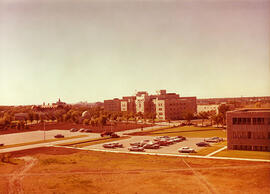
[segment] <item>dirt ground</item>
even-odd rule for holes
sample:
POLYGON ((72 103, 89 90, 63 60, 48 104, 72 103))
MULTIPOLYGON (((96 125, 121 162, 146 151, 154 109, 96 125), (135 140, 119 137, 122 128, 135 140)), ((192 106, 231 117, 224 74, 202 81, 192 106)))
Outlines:
MULTIPOLYGON (((68 123, 59 123, 53 122, 51 123, 46 123, 45 127, 47 131, 48 130, 58 129, 63 130, 68 130, 72 128, 78 128, 76 129, 85 128, 90 129, 94 132, 102 132, 107 130, 116 132, 121 131, 139 128, 144 127, 148 127, 153 125, 145 124, 125 123, 126 122, 120 123, 120 122, 115 125, 110 125, 109 122, 106 126, 100 127, 93 126, 80 124, 68 123)), ((21 130, 16 129, 8 128, 10 129, 0 131, 0 135, 14 133, 31 131, 42 130, 44 129, 44 125, 42 123, 38 123, 38 124, 27 125, 29 126, 29 129, 19 129, 21 130)))
POLYGON ((12 191, 19 191, 23 193, 128 193, 231 193, 270 193, 269 182, 270 184, 270 164, 261 162, 234 161, 226 160, 202 159, 158 156, 121 154, 87 151, 59 148, 40 148, 13 153, 14 157, 28 156, 24 161, 16 165, 0 163, 0 193, 12 193, 12 191), (11 184, 14 179, 16 184, 11 184), (17 188, 11 189, 10 185, 17 188))

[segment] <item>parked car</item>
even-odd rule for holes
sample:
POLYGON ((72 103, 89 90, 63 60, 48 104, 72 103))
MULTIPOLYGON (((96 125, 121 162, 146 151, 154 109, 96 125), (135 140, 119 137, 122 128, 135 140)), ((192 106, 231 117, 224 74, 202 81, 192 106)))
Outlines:
POLYGON ((198 146, 201 147, 209 147, 211 145, 209 143, 205 142, 200 142, 195 144, 198 146))
POLYGON ((146 144, 142 147, 145 149, 159 149, 160 147, 160 145, 156 143, 150 143, 146 144))
POLYGON ((145 148, 136 146, 132 146, 127 149, 130 151, 141 151, 141 152, 145 150, 143 149, 145 148))
POLYGON ((183 138, 174 137, 172 140, 176 143, 184 141, 181 139, 183 138))
POLYGON ((178 152, 183 153, 195 153, 195 150, 191 148, 187 147, 182 147, 178 149, 178 152))
POLYGON ((90 129, 86 129, 82 132, 86 132, 89 133, 93 131, 90 129))
POLYGON ((116 147, 115 144, 111 143, 110 143, 103 144, 103 147, 106 148, 115 148, 116 147))
POLYGON ((84 132, 85 130, 85 128, 82 128, 78 131, 80 132, 84 132))
POLYGON ((119 138, 120 136, 118 134, 114 133, 110 135, 112 136, 110 137, 115 138, 119 138))
POLYGON ((0 147, 5 145, 2 143, 1 142, 0 147))
POLYGON ((64 135, 60 134, 58 134, 53 137, 57 138, 64 138, 64 135))
POLYGON ((225 140, 223 138, 215 137, 210 137, 212 138, 207 138, 203 140, 206 142, 213 143, 217 143, 225 140))
POLYGON ((112 136, 110 135, 114 134, 114 132, 105 131, 100 134, 102 138, 103 137, 106 136, 112 136))
POLYGON ((77 132, 79 130, 75 128, 73 128, 69 130, 71 131, 69 132, 77 132))
POLYGON ((130 143, 131 147, 132 146, 140 147, 141 145, 141 143, 139 142, 133 142, 135 143, 130 143))
POLYGON ((175 137, 179 138, 183 140, 186 140, 186 137, 182 136, 177 136, 175 137))
POLYGON ((116 143, 112 143, 115 147, 122 148, 123 148, 123 144, 121 144, 117 142, 116 143))
POLYGON ((167 146, 171 144, 167 141, 165 140, 161 140, 157 142, 159 143, 158 144, 161 146, 167 146))

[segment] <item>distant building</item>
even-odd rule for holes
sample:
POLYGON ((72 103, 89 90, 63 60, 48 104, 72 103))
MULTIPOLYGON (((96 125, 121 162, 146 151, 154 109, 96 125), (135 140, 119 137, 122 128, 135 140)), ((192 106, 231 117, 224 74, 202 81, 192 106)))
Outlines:
POLYGON ((196 101, 196 97, 180 97, 178 94, 174 93, 166 93, 166 90, 163 90, 159 91, 157 96, 155 100, 154 100, 156 107, 156 117, 161 120, 168 120, 166 119, 174 120, 183 119, 187 113, 192 113, 192 114, 196 113, 197 109, 196 101))
POLYGON ((136 113, 136 106, 135 102, 136 98, 135 96, 126 96, 128 97, 123 97, 121 101, 121 111, 126 112, 131 112, 136 113))
POLYGON ((270 151, 270 109, 243 109, 241 110, 231 111, 227 112, 227 141, 228 149, 241 150, 267 151, 270 151))
POLYGON ((173 93, 167 93, 166 90, 159 90, 156 95, 149 95, 146 91, 141 91, 136 94, 136 96, 132 96, 124 97, 120 100, 121 99, 105 100, 104 103, 104 109, 108 111, 121 111, 138 113, 147 114, 155 114, 158 119, 162 120, 171 119, 169 120, 183 119, 188 112, 193 114, 197 112, 196 97, 180 97, 179 94, 173 93))
POLYGON ((215 114, 218 114, 218 110, 219 106, 218 104, 210 104, 208 105, 197 105, 197 112, 198 114, 202 112, 211 112, 215 114))
POLYGON ((48 104, 50 103, 46 104, 45 103, 44 101, 42 105, 36 105, 32 106, 32 109, 36 111, 49 111, 58 109, 62 109, 71 106, 67 104, 66 103, 61 101, 60 99, 60 97, 56 103, 48 104))
POLYGON ((117 98, 116 98, 112 100, 104 100, 104 110, 107 111, 116 112, 120 112, 121 110, 121 101, 117 98))
POLYGON ((29 115, 28 113, 15 113, 14 116, 15 120, 27 120, 29 115))

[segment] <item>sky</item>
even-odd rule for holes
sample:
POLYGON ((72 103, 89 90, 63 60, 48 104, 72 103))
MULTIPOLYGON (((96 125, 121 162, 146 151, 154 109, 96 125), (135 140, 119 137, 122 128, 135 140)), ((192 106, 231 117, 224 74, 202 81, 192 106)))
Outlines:
POLYGON ((161 89, 177 93, 181 96, 196 96, 200 98, 253 96, 270 96, 270 0, 185 0, 179 1, 157 0, 30 0, 0 0, 0 105, 29 105, 55 102, 59 98, 68 103, 75 103, 81 101, 93 102, 133 95, 138 91, 147 91, 152 94, 161 89))

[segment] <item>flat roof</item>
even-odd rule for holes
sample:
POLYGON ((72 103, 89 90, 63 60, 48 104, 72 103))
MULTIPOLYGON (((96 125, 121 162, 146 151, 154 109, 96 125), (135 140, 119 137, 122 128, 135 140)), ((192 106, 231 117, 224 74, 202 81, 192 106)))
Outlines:
POLYGON ((270 114, 270 108, 243 108, 245 109, 240 109, 232 111, 228 111, 231 112, 269 112, 270 114))

